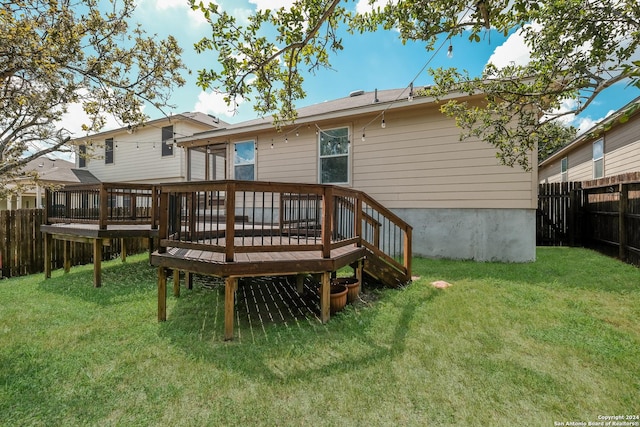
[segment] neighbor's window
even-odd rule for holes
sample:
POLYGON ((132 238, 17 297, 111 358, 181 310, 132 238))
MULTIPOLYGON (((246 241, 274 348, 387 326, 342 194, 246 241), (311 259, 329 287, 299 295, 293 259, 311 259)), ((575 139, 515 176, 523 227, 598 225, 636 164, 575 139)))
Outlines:
POLYGON ((239 180, 255 180, 255 145, 254 141, 238 142, 234 144, 235 151, 234 158, 234 179, 239 180))
POLYGON ((604 175, 604 141, 605 140, 601 139, 593 143, 593 179, 602 178, 604 175))
POLYGON ((567 182, 568 180, 568 157, 564 157, 561 161, 561 181, 563 182, 567 182))
POLYGON ((173 143, 174 137, 173 126, 162 127, 162 156, 172 156, 174 151, 173 148, 173 143))
POLYGON ((105 154, 104 156, 105 160, 105 164, 113 164, 114 162, 114 143, 113 138, 110 138, 105 140, 105 154))
POLYGON ((318 135, 319 141, 319 175, 320 183, 326 183, 343 184, 349 182, 349 131, 347 127, 320 131, 318 135))
POLYGON ((82 168, 86 167, 87 162, 86 155, 86 145, 79 145, 78 148, 78 168, 82 168))

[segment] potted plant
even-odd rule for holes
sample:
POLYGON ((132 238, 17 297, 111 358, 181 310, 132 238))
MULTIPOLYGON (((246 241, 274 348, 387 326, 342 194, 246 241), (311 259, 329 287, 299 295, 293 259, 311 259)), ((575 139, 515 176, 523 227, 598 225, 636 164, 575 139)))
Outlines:
POLYGON ((332 279, 331 284, 334 285, 342 285, 346 286, 348 290, 347 297, 347 302, 350 303, 357 299, 360 291, 360 281, 355 277, 341 277, 332 279))

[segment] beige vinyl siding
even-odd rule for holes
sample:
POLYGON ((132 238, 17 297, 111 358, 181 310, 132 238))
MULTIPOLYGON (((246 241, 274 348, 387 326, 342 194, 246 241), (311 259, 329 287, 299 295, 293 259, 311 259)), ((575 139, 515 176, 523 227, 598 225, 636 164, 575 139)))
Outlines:
MULTIPOLYGON (((499 165, 494 148, 481 141, 459 141, 459 131, 454 121, 442 115, 435 106, 414 111, 385 112, 385 129, 380 126, 380 118, 374 116, 358 117, 351 121, 337 121, 317 123, 320 130, 348 126, 351 134, 350 155, 350 181, 349 186, 366 192, 386 206, 392 208, 499 208, 534 209, 537 195, 537 171, 526 172, 518 167, 513 168, 499 165), (365 125, 365 140, 362 141, 362 129, 365 125)), ((318 183, 318 141, 314 126, 299 128, 299 137, 290 129, 287 133, 265 132, 255 136, 258 143, 256 166, 258 179, 264 181, 318 183)))
MULTIPOLYGON (((588 141, 567 154, 568 162, 568 181, 579 181, 592 180, 593 174, 592 141, 588 141)), ((541 182, 561 182, 560 174, 561 162, 561 158, 558 158, 557 160, 541 169, 539 172, 541 182)), ((607 154, 605 154, 605 163, 607 158, 607 154)), ((607 146, 605 142, 605 153, 607 146)), ((606 162, 605 164, 605 173, 606 171, 606 162)))
POLYGON ((304 126, 298 130, 299 135, 295 137, 295 132, 288 136, 288 142, 285 144, 285 135, 281 133, 270 133, 261 135, 256 138, 258 145, 256 164, 258 180, 265 181, 310 183, 318 183, 318 160, 317 137, 315 133, 315 129, 304 126), (270 147, 273 139, 273 148, 270 147))
POLYGON ((606 134, 605 141, 605 176, 612 176, 630 172, 640 171, 640 119, 636 119, 628 123, 628 126, 621 126, 614 128, 606 134))
POLYGON ((605 176, 613 176, 630 172, 640 171, 640 139, 631 144, 622 147, 614 151, 605 153, 605 176))
MULTIPOLYGON (((568 156, 569 163, 568 181, 584 181, 593 179, 593 142, 604 137, 604 176, 608 177, 626 173, 640 171, 640 116, 636 115, 624 123, 614 122, 615 126, 604 134, 593 138, 587 138, 569 149, 566 153, 560 154, 568 156)), ((559 182, 560 160, 559 158, 550 164, 546 164, 539 169, 540 182, 559 182)))
MULTIPOLYGON (((365 141, 357 137, 352 145, 353 155, 353 186, 370 194, 388 207, 396 208, 533 208, 536 189, 532 183, 537 181, 535 173, 499 165, 494 148, 483 142, 475 140, 459 141, 459 131, 453 120, 442 115, 435 107, 427 111, 385 114, 386 127, 382 129, 376 119, 367 127, 365 141)), ((360 129, 372 120, 368 118, 354 123, 355 129, 360 129)))
MULTIPOLYGON (((100 141, 94 141, 93 150, 95 157, 88 160, 87 167, 98 179, 104 182, 117 182, 150 183, 180 181, 185 179, 185 168, 184 149, 174 146, 172 156, 162 156, 162 127, 166 124, 138 128, 132 135, 122 130, 106 136, 100 141), (104 138, 114 138, 114 164, 105 164, 103 156, 104 152, 104 138)), ((209 128, 188 121, 177 121, 172 122, 176 135, 189 135, 209 128)))

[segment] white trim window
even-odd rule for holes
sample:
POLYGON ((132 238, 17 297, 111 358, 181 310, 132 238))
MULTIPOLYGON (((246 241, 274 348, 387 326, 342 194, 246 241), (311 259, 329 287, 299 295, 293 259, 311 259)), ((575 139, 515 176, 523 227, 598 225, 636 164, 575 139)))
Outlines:
POLYGON ((561 173, 560 171, 561 177, 561 182, 568 182, 568 157, 563 157, 561 160, 561 173))
POLYGON ((604 178, 604 139, 599 139, 593 143, 593 179, 604 178))
POLYGON ((349 128, 346 127, 318 131, 319 160, 319 182, 323 184, 345 184, 349 183, 350 169, 350 157, 349 128))
POLYGON ((244 141, 242 142, 234 143, 234 180, 240 180, 255 181, 255 160, 256 158, 255 141, 244 141))

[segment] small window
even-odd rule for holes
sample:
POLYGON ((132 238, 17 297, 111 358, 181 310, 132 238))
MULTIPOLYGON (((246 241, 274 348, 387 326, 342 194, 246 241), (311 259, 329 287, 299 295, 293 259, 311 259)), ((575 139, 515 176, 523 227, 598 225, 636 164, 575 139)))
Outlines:
POLYGON ((603 138, 593 143, 593 179, 602 178, 604 175, 604 143, 603 138))
POLYGON ((105 164, 113 164, 114 162, 114 143, 113 138, 110 138, 105 140, 105 164))
POLYGON ((247 180, 251 181, 255 180, 255 143, 252 141, 234 143, 235 148, 234 161, 234 178, 237 180, 247 180))
POLYGON ((174 151, 173 146, 174 135, 173 126, 162 127, 162 157, 168 156, 172 156, 174 151))
POLYGON ((324 183, 344 184, 349 182, 349 132, 348 127, 319 131, 319 165, 320 183, 324 183))
POLYGON ((567 182, 568 180, 568 157, 564 157, 561 161, 561 181, 563 182, 567 182))
POLYGON ((78 148, 78 168, 82 168, 86 167, 87 162, 86 155, 86 145, 79 145, 78 148))

